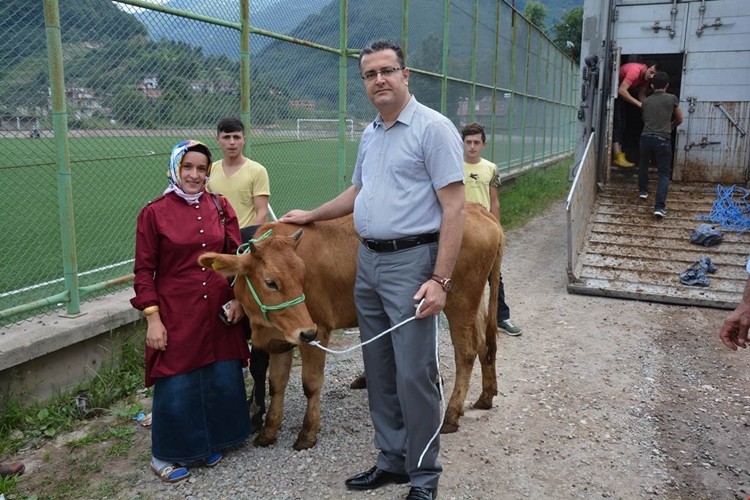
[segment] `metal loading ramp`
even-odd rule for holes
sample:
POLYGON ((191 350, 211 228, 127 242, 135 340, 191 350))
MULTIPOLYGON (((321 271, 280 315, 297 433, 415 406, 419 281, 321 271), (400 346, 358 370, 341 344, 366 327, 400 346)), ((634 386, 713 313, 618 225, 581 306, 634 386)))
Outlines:
POLYGON ((662 220, 656 219, 653 214, 655 179, 651 180, 649 198, 643 201, 637 197, 637 182, 629 174, 616 176, 605 186, 600 186, 588 226, 584 244, 569 278, 568 291, 572 293, 623 298, 665 303, 732 309, 740 302, 747 278, 745 267, 750 250, 750 235, 724 230, 724 241, 717 246, 706 247, 689 243, 690 232, 701 222, 696 216, 709 214, 716 196, 716 185, 703 183, 671 183, 667 203, 668 215, 662 220), (704 255, 709 256, 718 269, 716 273, 708 275, 711 284, 707 287, 687 286, 679 283, 679 274, 704 255))

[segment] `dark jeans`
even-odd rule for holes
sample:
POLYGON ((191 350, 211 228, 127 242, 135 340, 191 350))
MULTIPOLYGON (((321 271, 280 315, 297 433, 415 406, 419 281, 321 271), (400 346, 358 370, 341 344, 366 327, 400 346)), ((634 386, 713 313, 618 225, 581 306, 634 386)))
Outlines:
POLYGON ((504 321, 510 319, 510 310, 508 306, 505 301, 504 282, 503 284, 502 275, 500 278, 498 298, 497 320, 499 324, 499 322, 504 321))
POLYGON ((622 110, 622 106, 623 104, 621 98, 616 98, 614 101, 613 117, 612 136, 612 142, 620 144, 622 143, 622 131, 623 127, 622 110))
MULTIPOLYGON (((269 353, 253 346, 250 353, 249 370, 254 383, 253 388, 252 402, 254 402, 256 411, 252 416, 252 423, 254 427, 254 431, 258 431, 263 423, 263 417, 266 411, 265 399, 266 393, 266 382, 270 359, 269 353)), ((241 323, 247 339, 251 339, 251 330, 248 317, 246 316, 242 318, 241 323)))
MULTIPOLYGON (((266 410, 265 401, 267 372, 268 372, 270 357, 268 353, 254 346, 252 347, 250 355, 250 373, 253 379, 254 383, 253 395, 252 399, 255 404, 257 412, 252 415, 252 422, 257 432, 262 425, 262 420, 266 410)), ((253 237, 260 225, 252 225, 241 228, 241 235, 243 243, 249 242, 253 237)), ((246 339, 251 340, 251 330, 248 317, 246 316, 241 320, 246 339)))
POLYGON ((638 170, 638 175, 639 191, 643 192, 647 192, 649 182, 648 175, 649 163, 653 157, 656 163, 658 174, 658 182, 655 200, 655 209, 666 209, 665 205, 671 176, 672 150, 671 140, 666 138, 653 135, 642 135, 640 139, 640 158, 638 170))

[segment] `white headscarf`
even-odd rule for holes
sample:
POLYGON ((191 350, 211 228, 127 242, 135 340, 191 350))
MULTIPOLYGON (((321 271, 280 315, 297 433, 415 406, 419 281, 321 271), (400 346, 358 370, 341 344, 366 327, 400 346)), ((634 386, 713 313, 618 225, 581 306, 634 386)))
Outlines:
POLYGON ((194 140, 185 140, 175 145, 171 154, 169 168, 167 173, 167 177, 169 185, 163 194, 174 192, 189 204, 197 204, 201 195, 205 192, 205 188, 194 194, 185 193, 181 187, 180 170, 183 157, 188 151, 193 150, 206 155, 208 159, 208 167, 206 181, 207 182, 209 177, 212 163, 210 150, 205 144, 194 140))

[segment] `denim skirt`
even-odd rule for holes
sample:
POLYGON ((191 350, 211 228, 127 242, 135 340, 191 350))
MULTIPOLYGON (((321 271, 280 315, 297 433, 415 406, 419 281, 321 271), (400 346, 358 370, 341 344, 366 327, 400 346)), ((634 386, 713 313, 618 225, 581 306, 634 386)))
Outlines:
POLYGON ((239 444, 249 436, 252 430, 246 398, 246 394, 240 360, 226 360, 213 363, 188 373, 155 379, 152 411, 153 419, 151 430, 153 456, 162 460, 185 464, 206 458, 214 452, 239 444))

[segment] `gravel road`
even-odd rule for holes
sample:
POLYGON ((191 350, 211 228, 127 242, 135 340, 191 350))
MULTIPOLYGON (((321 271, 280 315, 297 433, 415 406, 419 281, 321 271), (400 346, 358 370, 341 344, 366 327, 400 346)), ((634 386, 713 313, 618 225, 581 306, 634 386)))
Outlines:
MULTIPOLYGON (((441 458, 444 468, 439 491, 440 499, 593 498, 747 499, 750 495, 750 449, 744 446, 750 410, 748 353, 731 353, 719 342, 717 332, 727 311, 573 295, 566 293, 564 204, 558 203, 521 229, 509 232, 503 275, 513 319, 524 328, 521 337, 499 336, 498 365, 500 392, 491 411, 470 409, 481 388, 476 366, 459 432, 441 437, 441 458)), ((326 499, 405 498, 409 485, 390 485, 371 493, 346 491, 344 479, 371 466, 376 459, 365 391, 351 391, 347 385, 362 369, 359 352, 341 356, 329 355, 322 401, 322 427, 316 448, 298 453, 291 448, 301 424, 305 403, 296 366, 287 394, 284 423, 276 445, 259 449, 249 444, 230 453, 216 469, 194 468, 190 480, 176 485, 163 484, 147 469, 148 431, 139 427, 134 451, 114 467, 105 467, 97 474, 128 476, 127 487, 112 495, 118 498, 227 498, 326 499)), ((453 378, 453 362, 449 336, 441 333, 441 366, 450 392, 453 378)), ((32 472, 42 475, 47 465, 27 455, 32 472)), ((356 334, 337 336, 335 344, 342 347, 356 342, 356 334)))

